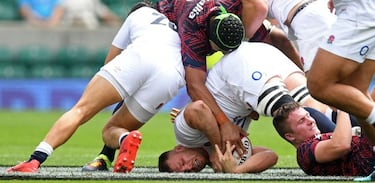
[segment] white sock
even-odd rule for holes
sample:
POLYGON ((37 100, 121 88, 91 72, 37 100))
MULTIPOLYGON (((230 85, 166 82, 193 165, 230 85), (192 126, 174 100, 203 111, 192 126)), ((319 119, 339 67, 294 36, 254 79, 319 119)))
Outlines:
POLYGON ((374 124, 375 122, 375 105, 374 105, 370 114, 367 118, 366 121, 367 122, 371 124, 374 124))
POLYGON ((129 132, 126 132, 122 133, 119 137, 118 142, 119 140, 119 146, 121 146, 122 139, 129 134, 129 132))
POLYGON ((51 146, 47 143, 43 141, 36 147, 35 151, 38 151, 43 152, 47 154, 49 156, 52 154, 53 150, 52 146, 51 146))

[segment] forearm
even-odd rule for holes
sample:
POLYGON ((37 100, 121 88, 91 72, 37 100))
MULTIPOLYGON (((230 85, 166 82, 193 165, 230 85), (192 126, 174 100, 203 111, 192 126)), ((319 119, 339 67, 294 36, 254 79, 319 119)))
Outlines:
POLYGON ((250 39, 262 24, 264 19, 266 18, 267 14, 268 5, 267 0, 241 0, 242 4, 242 21, 244 25, 246 34, 246 36, 245 34, 246 40, 250 39))
POLYGON ((105 60, 104 63, 105 64, 109 63, 109 62, 123 51, 122 49, 115 47, 117 46, 111 45, 110 49, 109 50, 105 60))
MULTIPOLYGON (((250 157, 242 164, 236 167, 235 172, 229 172, 232 173, 258 173, 262 172, 267 169, 271 168, 273 166, 277 163, 278 157, 273 151, 262 148, 259 147, 261 150, 258 152, 256 152, 250 157)), ((259 148, 258 147, 254 147, 257 148, 259 148)))
POLYGON ((216 122, 215 118, 210 109, 203 101, 196 101, 187 105, 184 111, 184 116, 187 124, 192 128, 198 130, 204 134, 212 145, 216 144, 220 145, 221 143, 221 138, 219 128, 216 122))
POLYGON ((304 70, 301 60, 301 58, 297 49, 292 42, 292 41, 289 40, 282 30, 278 29, 280 28, 273 27, 270 33, 270 38, 272 45, 279 49, 280 50, 294 63, 302 70, 304 70))
POLYGON ((187 67, 185 70, 186 72, 186 80, 187 90, 189 95, 192 100, 192 101, 201 100, 209 107, 214 115, 216 115, 222 112, 223 112, 220 108, 216 102, 214 98, 208 89, 205 84, 206 78, 206 73, 197 69, 187 67))
POLYGON ((314 152, 316 161, 320 163, 324 163, 333 161, 343 157, 344 156, 351 150, 352 133, 350 119, 348 114, 344 112, 340 111, 338 113, 337 119, 336 126, 331 138, 326 140, 321 141, 317 144, 314 152))
POLYGON ((332 139, 334 144, 336 144, 340 146, 350 146, 352 139, 352 127, 350 122, 350 118, 348 114, 346 112, 342 111, 338 111, 337 116, 337 120, 335 129, 332 135, 332 139))

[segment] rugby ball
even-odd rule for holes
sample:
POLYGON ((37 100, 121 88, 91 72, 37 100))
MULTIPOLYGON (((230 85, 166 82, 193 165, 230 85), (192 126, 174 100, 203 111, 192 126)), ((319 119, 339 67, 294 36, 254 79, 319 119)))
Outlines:
POLYGON ((252 154, 252 146, 249 138, 245 136, 244 135, 241 139, 242 143, 244 146, 246 150, 246 154, 245 152, 242 157, 239 157, 238 153, 235 151, 233 151, 233 156, 237 162, 238 165, 240 165, 246 161, 252 154))

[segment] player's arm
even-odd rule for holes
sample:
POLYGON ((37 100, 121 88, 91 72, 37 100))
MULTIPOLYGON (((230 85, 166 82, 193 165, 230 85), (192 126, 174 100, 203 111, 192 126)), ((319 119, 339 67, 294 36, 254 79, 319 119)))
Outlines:
POLYGON ((240 140, 240 136, 241 130, 231 122, 217 104, 214 98, 205 85, 206 77, 206 72, 202 70, 195 68, 189 67, 185 67, 185 76, 187 88, 189 95, 193 101, 200 100, 204 101, 209 107, 214 115, 217 122, 220 128, 221 138, 222 140, 220 144, 220 148, 224 149, 225 147, 224 141, 230 141, 238 147, 243 150, 238 150, 240 154, 244 149, 240 140))
POLYGON ((246 40, 248 40, 253 37, 254 34, 257 30, 262 24, 263 20, 265 20, 266 17, 268 12, 268 1, 266 0, 241 0, 242 4, 242 14, 241 18, 244 25, 246 34, 245 36, 246 40))
MULTIPOLYGON (((221 144, 221 138, 219 128, 217 124, 214 116, 212 112, 208 106, 202 101, 201 100, 197 100, 197 101, 190 103, 185 109, 183 114, 186 122, 190 127, 195 129, 198 130, 204 134, 212 145, 215 144, 221 144)), ((210 162, 211 162, 210 166, 213 168, 215 172, 221 172, 221 166, 219 162, 215 152, 213 150, 210 156, 210 162)), ((172 112, 171 115, 175 115, 175 112, 172 112)))
POLYGON ((263 171, 275 165, 277 162, 278 157, 275 152, 274 152, 269 149, 262 147, 253 147, 252 150, 252 155, 244 162, 240 165, 237 165, 237 162, 234 157, 232 153, 235 147, 228 142, 226 144, 226 150, 223 154, 219 149, 218 146, 214 146, 219 159, 219 161, 223 169, 223 172, 228 173, 258 173, 263 171))
POLYGON ((105 64, 109 63, 112 59, 121 53, 123 49, 117 47, 113 45, 112 44, 107 54, 104 64, 105 64))
POLYGON ((212 113, 210 109, 203 101, 199 100, 196 101, 189 104, 188 105, 184 111, 184 114, 183 114, 187 124, 192 128, 199 130, 201 132, 207 137, 211 144, 219 144, 221 143, 221 139, 218 125, 216 123, 215 118, 212 113))
POLYGON ((252 155, 242 164, 237 166, 236 171, 238 171, 233 173, 259 173, 274 166, 277 162, 278 158, 277 154, 271 150, 270 149, 258 146, 254 146, 253 148, 252 146, 252 155))
POLYGON ((271 28, 269 36, 271 44, 280 50, 294 63, 302 70, 305 70, 303 69, 303 65, 301 59, 301 58, 297 49, 292 42, 292 41, 289 40, 285 34, 281 29, 274 26, 271 28))
POLYGON ((346 112, 340 111, 338 111, 336 126, 331 139, 322 141, 317 144, 314 152, 316 161, 320 163, 323 163, 332 161, 337 159, 340 158, 346 154, 351 150, 352 132, 351 127, 352 129, 351 124, 349 116, 346 112))

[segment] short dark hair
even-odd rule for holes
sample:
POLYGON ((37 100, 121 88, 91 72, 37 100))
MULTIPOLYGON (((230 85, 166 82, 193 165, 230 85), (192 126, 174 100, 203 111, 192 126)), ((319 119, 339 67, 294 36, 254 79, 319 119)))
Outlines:
POLYGON ((169 152, 171 151, 165 151, 167 152, 163 152, 159 157, 158 164, 159 172, 173 172, 167 163, 167 161, 169 157, 169 152))
POLYGON ((138 2, 132 7, 128 13, 129 16, 132 12, 133 12, 142 7, 146 7, 144 6, 154 8, 154 5, 151 1, 145 0, 144 1, 138 2))
POLYGON ((209 40, 210 40, 216 44, 221 50, 222 51, 230 51, 235 49, 239 47, 245 36, 245 30, 243 24, 241 20, 237 15, 230 13, 223 13, 212 18, 214 19, 210 21, 209 28, 209 40))
POLYGON ((299 103, 295 102, 290 102, 282 105, 272 114, 274 114, 273 119, 273 125, 276 130, 280 136, 289 142, 291 142, 289 140, 285 138, 285 134, 292 131, 290 127, 286 122, 288 118, 290 113, 296 110, 302 106, 299 103))

